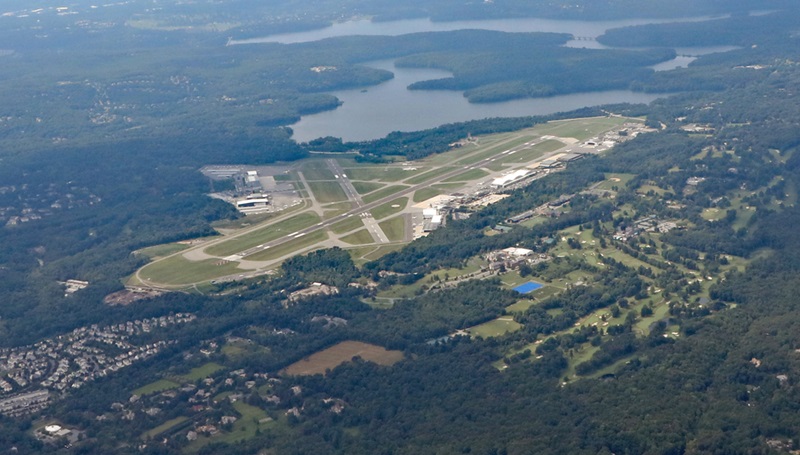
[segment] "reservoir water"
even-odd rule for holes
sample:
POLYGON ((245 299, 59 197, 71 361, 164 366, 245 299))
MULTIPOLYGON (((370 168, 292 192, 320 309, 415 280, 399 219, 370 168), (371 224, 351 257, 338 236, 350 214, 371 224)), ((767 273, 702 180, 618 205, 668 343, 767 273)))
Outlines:
MULTIPOLYGON (((410 91, 406 87, 414 82, 452 76, 449 72, 432 69, 395 68, 392 60, 368 63, 368 66, 389 70, 394 73, 394 78, 377 86, 332 92, 343 104, 335 110, 304 116, 292 126, 295 139, 300 142, 326 136, 340 137, 346 141, 377 139, 393 131, 413 131, 435 127, 443 124, 492 117, 508 117, 549 114, 610 103, 649 103, 660 95, 621 90, 573 94, 542 98, 522 99, 496 103, 471 104, 458 91, 410 91)), ((570 33, 575 39, 566 42, 565 46, 601 49, 605 47, 594 39, 609 29, 634 25, 674 22, 700 22, 724 17, 699 16, 676 19, 635 19, 612 21, 586 21, 527 18, 471 21, 435 22, 428 19, 415 19, 384 22, 372 22, 366 19, 337 23, 322 29, 247 39, 230 39, 228 45, 252 45, 260 43, 298 43, 351 35, 382 35, 395 36, 410 33, 467 29, 478 29, 511 32, 541 32, 570 33)), ((700 55, 734 49, 727 47, 677 49, 678 57, 651 67, 658 72, 686 66, 700 55)))
POLYGON ((452 76, 449 72, 431 69, 395 68, 392 60, 369 63, 369 66, 389 70, 395 74, 394 78, 381 84, 367 88, 336 91, 330 92, 344 103, 334 110, 306 116, 290 127, 294 130, 294 139, 301 142, 325 136, 341 137, 345 141, 377 139, 393 131, 413 131, 431 128, 448 123, 493 117, 510 117, 534 115, 544 115, 596 105, 627 102, 634 103, 649 103, 660 95, 620 90, 563 95, 545 98, 529 98, 496 103, 469 103, 461 92, 451 91, 408 90, 407 86, 416 81, 452 76))
MULTIPOLYGON (((414 19, 383 22, 373 22, 366 19, 335 23, 328 27, 302 32, 279 34, 247 39, 232 39, 228 45, 268 43, 281 43, 285 44, 315 41, 328 38, 356 35, 375 35, 396 36, 404 34, 423 32, 437 32, 470 29, 490 30, 516 33, 533 32, 567 33, 580 38, 596 38, 609 29, 637 25, 677 22, 700 22, 725 17, 697 16, 677 19, 633 19, 610 21, 590 21, 529 18, 435 22, 429 19, 414 19)), ((590 40, 584 41, 579 40, 572 43, 578 47, 594 47, 590 40)))

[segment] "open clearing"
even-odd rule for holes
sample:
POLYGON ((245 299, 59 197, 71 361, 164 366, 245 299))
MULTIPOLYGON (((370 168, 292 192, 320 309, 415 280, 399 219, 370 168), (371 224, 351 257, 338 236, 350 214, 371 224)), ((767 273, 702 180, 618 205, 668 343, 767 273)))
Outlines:
POLYGON ((365 182, 353 181, 352 184, 353 186, 359 194, 366 194, 384 187, 385 184, 369 182, 365 182))
POLYGON ((385 218, 394 214, 402 211, 406 206, 408 202, 408 197, 401 197, 386 203, 374 208, 371 212, 374 218, 379 220, 385 218))
POLYGON ((304 212, 287 219, 250 233, 210 247, 206 249, 206 253, 217 256, 228 256, 276 239, 291 233, 308 227, 320 221, 320 217, 316 213, 310 212, 304 212))
POLYGON ((352 245, 363 245, 375 243, 371 234, 365 229, 362 229, 354 233, 340 238, 341 241, 352 245))
POLYGON ((382 229, 390 241, 402 241, 405 237, 405 229, 406 221, 404 217, 398 216, 379 223, 380 228, 382 229))
POLYGON ((190 372, 180 377, 189 382, 193 382, 198 380, 207 378, 214 373, 221 370, 225 368, 221 365, 213 362, 208 363, 196 368, 193 368, 190 372))
POLYGON ((266 430, 277 423, 269 417, 263 409, 247 404, 242 401, 236 401, 232 405, 239 417, 232 425, 230 431, 221 432, 212 436, 198 435, 197 439, 189 444, 185 449, 185 452, 195 452, 204 446, 211 443, 222 443, 233 444, 251 439, 261 432, 266 430))
POLYGON ((327 371, 356 357, 382 365, 391 365, 403 359, 403 353, 399 351, 389 351, 380 346, 354 341, 345 341, 311 355, 285 368, 281 373, 285 375, 306 375, 323 374, 327 371))
POLYGON ((409 187, 403 185, 395 185, 386 187, 371 193, 367 195, 362 198, 365 203, 370 203, 404 190, 409 187))
POLYGON ((519 149, 515 154, 508 154, 497 160, 498 163, 504 164, 521 163, 531 161, 542 156, 543 154, 557 150, 565 146, 562 142, 555 140, 548 140, 526 149, 519 149))
POLYGON ((186 259, 180 256, 173 256, 162 261, 156 262, 141 271, 142 284, 146 285, 151 282, 156 283, 168 283, 174 285, 186 285, 234 273, 238 271, 238 264, 234 262, 229 262, 216 259, 210 259, 202 261, 193 262, 186 259))
POLYGON ((180 424, 190 419, 184 416, 180 416, 169 420, 158 426, 146 432, 142 435, 142 439, 147 439, 152 438, 161 434, 180 424))
POLYGON ((291 253, 300 251, 314 244, 327 240, 328 236, 327 232, 323 231, 317 231, 301 237, 300 237, 279 245, 273 248, 261 251, 247 257, 244 259, 255 261, 266 261, 276 259, 291 253))
POLYGON ((511 316, 504 316, 470 328, 467 331, 473 336, 483 338, 498 337, 518 330, 523 326, 516 322, 515 322, 511 316))
POLYGON ((171 389, 178 388, 181 384, 165 379, 161 379, 141 387, 133 391, 132 394, 141 396, 148 395, 159 392, 171 389))
POLYGON ((439 195, 443 193, 440 190, 432 187, 424 188, 415 192, 413 196, 413 202, 418 203, 439 195))
POLYGON ((335 180, 334 174, 333 174, 324 160, 309 160, 302 166, 301 170, 307 181, 320 180, 335 180))
POLYGON ((335 224, 330 227, 331 231, 336 234, 341 234, 345 233, 364 227, 363 220, 359 217, 351 217, 335 224))
POLYGON ((365 181, 376 180, 384 182, 396 182, 412 176, 427 169, 418 167, 414 169, 410 168, 402 168, 398 166, 384 166, 382 167, 360 167, 347 169, 347 175, 353 180, 360 180, 365 181))
POLYGON ((335 181, 309 181, 308 184, 315 197, 318 202, 323 204, 335 202, 340 202, 348 200, 347 196, 342 189, 340 184, 335 181))
POLYGON ((471 169, 461 174, 451 177, 442 181, 446 183, 459 182, 477 180, 485 177, 489 174, 487 172, 480 169, 471 169))
POLYGON ((404 181, 404 183, 413 184, 417 184, 422 183, 435 178, 442 175, 454 170, 454 168, 445 166, 440 168, 432 170, 423 174, 418 175, 404 181))
POLYGON ((141 249, 136 251, 135 254, 140 254, 146 256, 151 259, 154 259, 167 256, 186 249, 190 246, 189 245, 176 243, 169 243, 171 244, 157 245, 141 249))

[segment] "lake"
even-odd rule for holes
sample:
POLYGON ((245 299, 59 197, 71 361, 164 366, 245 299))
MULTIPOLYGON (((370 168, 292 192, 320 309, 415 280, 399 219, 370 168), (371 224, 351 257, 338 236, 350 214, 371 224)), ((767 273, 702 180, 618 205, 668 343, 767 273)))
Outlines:
POLYGON ((540 32, 567 33, 577 37, 590 39, 585 41, 579 40, 570 41, 568 45, 579 47, 594 47, 600 45, 591 40, 603 34, 609 29, 635 25, 676 22, 700 22, 725 17, 698 16, 676 19, 635 19, 608 21, 555 20, 549 19, 529 18, 435 22, 429 19, 413 19, 382 22, 373 22, 367 19, 335 23, 328 27, 309 31, 279 34, 247 39, 231 39, 228 44, 233 45, 268 43, 281 43, 286 44, 308 42, 329 38, 356 35, 376 35, 395 36, 412 33, 450 31, 468 29, 478 29, 518 33, 525 32, 540 32))
POLYGON ((395 74, 394 78, 381 84, 363 89, 353 89, 330 92, 344 103, 334 110, 306 116, 290 127, 294 130, 294 139, 302 142, 325 136, 341 137, 345 142, 380 138, 393 131, 414 131, 436 127, 443 124, 492 117, 509 117, 550 114, 595 105, 626 102, 635 103, 648 103, 661 95, 650 94, 621 90, 573 94, 542 98, 532 98, 493 103, 469 103, 461 92, 432 90, 408 90, 407 86, 414 82, 452 76, 446 71, 431 69, 394 68, 393 59, 367 64, 371 67, 389 70, 395 74))
MULTIPOLYGON (((345 141, 367 140, 380 138, 393 131, 413 131, 431 128, 444 124, 493 117, 508 117, 551 114, 591 106, 614 103, 649 103, 660 95, 621 90, 573 94, 542 98, 524 99, 495 103, 470 104, 458 91, 410 91, 406 87, 415 82, 452 76, 449 72, 433 69, 395 68, 392 60, 368 63, 369 66, 394 72, 395 78, 373 87, 329 92, 344 103, 337 109, 302 117, 300 121, 292 125, 295 140, 302 142, 325 136, 341 137, 345 141)), ((435 22, 429 19, 415 19, 384 22, 372 22, 367 19, 336 23, 322 29, 247 39, 230 39, 228 45, 253 45, 261 43, 298 43, 351 35, 381 35, 394 36, 411 33, 468 29, 478 29, 508 32, 541 32, 568 33, 575 37, 564 46, 602 49, 606 47, 594 40, 609 29, 627 26, 670 22, 705 21, 722 17, 698 16, 676 19, 635 19, 612 21, 588 21, 527 18, 469 21, 435 22)), ((678 57, 651 67, 657 72, 686 66, 700 55, 734 49, 732 47, 678 49, 678 57)))

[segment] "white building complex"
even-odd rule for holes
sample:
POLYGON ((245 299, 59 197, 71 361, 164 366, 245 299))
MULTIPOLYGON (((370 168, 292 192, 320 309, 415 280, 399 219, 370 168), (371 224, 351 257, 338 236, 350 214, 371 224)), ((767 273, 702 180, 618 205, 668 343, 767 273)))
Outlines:
POLYGON ((519 169, 511 173, 495 179, 492 181, 491 185, 497 188, 502 188, 519 181, 531 174, 531 171, 527 169, 519 169))

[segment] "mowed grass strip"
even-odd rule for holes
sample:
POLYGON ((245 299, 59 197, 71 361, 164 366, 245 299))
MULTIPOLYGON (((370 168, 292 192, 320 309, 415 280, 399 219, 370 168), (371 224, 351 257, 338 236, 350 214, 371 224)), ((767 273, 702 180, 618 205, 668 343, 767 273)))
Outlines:
POLYGON ((404 183, 412 184, 413 185, 421 183, 426 182, 449 172, 457 168, 446 166, 415 176, 404 181, 404 183))
POLYGON ((374 244, 375 241, 371 234, 365 229, 362 229, 354 233, 341 238, 340 240, 346 243, 353 245, 359 245, 374 244))
POLYGON ((167 390, 177 388, 181 385, 171 380, 164 379, 160 379, 151 383, 134 390, 132 393, 134 395, 143 396, 167 390))
POLYGON ((336 234, 342 234, 348 232, 353 231, 360 228, 364 226, 362 219, 358 216, 354 215, 334 224, 329 227, 331 231, 336 234))
POLYGON ((179 255, 147 265, 138 273, 144 284, 184 285, 195 283, 238 272, 237 262, 229 262, 218 259, 210 259, 202 261, 190 261, 179 255))
POLYGON ((371 182, 351 182, 353 186, 359 194, 366 194, 384 187, 386 184, 371 182))
POLYGON ((365 181, 376 180, 384 182, 396 182, 414 175, 425 170, 427 168, 419 167, 384 166, 380 167, 363 167, 346 169, 348 178, 352 180, 360 180, 365 181))
POLYGON ((141 439, 147 439, 152 438, 161 434, 169 430, 182 423, 186 422, 189 418, 184 416, 180 416, 169 420, 158 426, 142 434, 141 439))
POLYGON ((303 165, 301 170, 306 180, 334 180, 335 178, 333 172, 329 168, 326 162, 322 161, 308 161, 303 165))
POLYGON ((298 252, 315 244, 327 240, 328 236, 327 232, 319 230, 283 243, 274 247, 258 252, 245 258, 246 260, 261 261, 265 261, 274 260, 287 255, 298 252))
POLYGON ((221 443, 234 444, 251 439, 261 432, 265 431, 277 424, 269 418, 265 411, 257 407, 247 404, 240 400, 233 403, 234 410, 239 414, 240 418, 233 423, 230 431, 224 431, 212 436, 208 436, 201 434, 197 438, 184 448, 183 453, 196 453, 203 447, 212 443, 221 443))
POLYGON ((226 368, 221 365, 213 362, 209 362, 199 367, 193 368, 190 372, 185 375, 181 376, 181 378, 188 382, 192 382, 209 377, 209 376, 218 371, 225 369, 226 368))
POLYGON ((496 161, 501 164, 529 162, 540 157, 546 153, 564 148, 567 145, 557 140, 547 140, 528 148, 519 150, 512 154, 504 155, 496 161))
POLYGON ((173 254, 183 250, 187 249, 190 245, 174 243, 167 244, 157 245, 138 250, 134 253, 143 255, 151 259, 155 259, 173 254))
POLYGON ((362 198, 365 203, 370 203, 392 195, 408 188, 408 186, 404 185, 394 185, 392 186, 386 187, 371 193, 367 195, 362 198))
POLYGON ((380 228, 382 229, 390 241, 401 241, 405 240, 405 232, 406 222, 405 217, 399 216, 379 223, 380 228))
POLYGON ((338 209, 336 210, 324 210, 323 213, 323 219, 328 220, 340 215, 347 213, 348 210, 342 210, 338 209))
POLYGON ((368 260, 376 260, 390 253, 401 250, 405 245, 385 245, 387 246, 382 246, 371 252, 365 255, 364 254, 364 258, 368 260))
POLYGON ((344 201, 348 200, 347 196, 338 181, 309 181, 308 183, 315 198, 321 204, 344 201))
POLYGON ((588 139, 612 128, 623 124, 628 121, 634 121, 633 119, 612 117, 593 117, 591 118, 575 119, 560 121, 551 121, 544 125, 536 127, 537 132, 546 135, 573 138, 580 140, 588 139))
POLYGON ((382 365, 392 365, 403 359, 403 353, 399 351, 390 351, 380 346, 354 341, 344 341, 324 350, 320 351, 289 366, 282 370, 280 374, 292 376, 301 376, 319 374, 325 374, 327 370, 333 369, 337 366, 350 361, 355 357, 382 365))
POLYGON ((471 335, 475 337, 486 338, 496 337, 517 331, 523 326, 512 319, 512 316, 505 316, 470 328, 468 330, 471 335))
POLYGON ((304 212, 284 220, 270 225, 236 238, 231 239, 210 247, 204 251, 208 254, 223 257, 238 253, 266 242, 271 241, 304 228, 311 226, 321 221, 319 216, 313 212, 304 212))
POLYGON ((389 216, 402 211, 406 206, 408 202, 408 197, 401 197, 388 202, 378 206, 374 208, 371 212, 372 216, 377 220, 383 219, 389 216))
POLYGON ((418 203, 429 199, 443 193, 441 190, 431 187, 427 187, 429 188, 424 188, 419 190, 414 193, 413 198, 413 202, 418 203))
POLYGON ((481 169, 472 169, 465 172, 449 178, 442 181, 446 183, 453 182, 464 182, 476 180, 480 179, 487 176, 488 174, 487 172, 481 169))
POLYGON ((515 139, 503 142, 488 149, 480 152, 477 152, 467 157, 457 161, 455 164, 462 165, 468 165, 476 163, 482 160, 490 158, 499 155, 506 150, 508 150, 534 139, 534 136, 522 136, 515 139))

